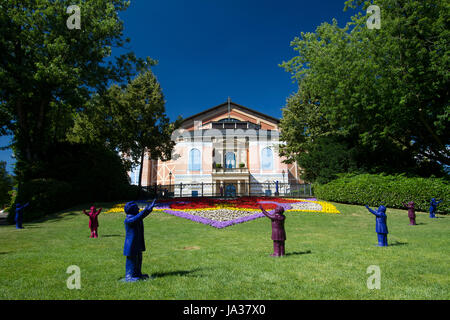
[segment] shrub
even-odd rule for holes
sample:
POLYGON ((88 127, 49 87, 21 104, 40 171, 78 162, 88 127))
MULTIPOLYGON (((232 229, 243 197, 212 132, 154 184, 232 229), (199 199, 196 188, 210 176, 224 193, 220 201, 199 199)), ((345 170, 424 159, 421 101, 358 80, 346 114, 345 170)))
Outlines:
POLYGON ((13 183, 12 178, 7 172, 6 167, 6 162, 2 161, 0 161, 0 209, 1 209, 6 205, 10 203, 10 199, 11 197, 10 193, 12 188, 13 183))
POLYGON ((28 202, 31 204, 25 210, 23 221, 31 221, 42 217, 49 213, 55 212, 62 209, 69 207, 75 204, 77 199, 72 192, 72 187, 69 183, 52 179, 35 179, 22 184, 19 187, 21 191, 20 192, 15 199, 12 199, 12 204, 9 210, 7 221, 10 223, 14 223, 15 211, 15 203, 19 203, 23 204, 28 202))
POLYGON ((43 175, 60 181, 64 181, 68 182, 72 185, 74 194, 81 202, 106 201, 113 201, 123 196, 123 192, 129 184, 126 170, 122 161, 117 153, 101 146, 62 143, 55 146, 49 153, 55 155, 45 164, 43 175))
POLYGON ((126 166, 120 157, 116 152, 100 146, 64 143, 52 145, 49 151, 47 161, 35 164, 34 177, 20 184, 16 196, 12 200, 8 218, 9 223, 14 223, 15 207, 15 202, 22 203, 30 202, 30 206, 25 210, 24 221, 28 221, 39 218, 47 214, 56 212, 78 204, 110 201, 135 200, 138 196, 138 187, 129 184, 126 166))
POLYGON ((318 184, 314 185, 314 195, 322 200, 361 205, 378 206, 382 204, 387 207, 403 209, 402 202, 415 201, 417 211, 428 211, 431 198, 441 199, 445 200, 438 207, 438 212, 443 213, 449 212, 450 206, 450 186, 448 180, 441 178, 409 178, 402 175, 385 175, 362 174, 358 175, 345 175, 326 184, 318 184))

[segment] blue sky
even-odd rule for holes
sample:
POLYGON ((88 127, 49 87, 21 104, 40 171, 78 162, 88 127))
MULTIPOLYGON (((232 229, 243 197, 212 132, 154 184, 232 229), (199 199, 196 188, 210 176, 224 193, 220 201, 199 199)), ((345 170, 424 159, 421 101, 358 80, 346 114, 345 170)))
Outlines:
POLYGON ((290 46, 290 42, 302 32, 313 32, 323 22, 331 22, 334 17, 343 26, 353 12, 343 13, 344 0, 321 1, 287 0, 225 0, 157 1, 135 0, 122 16, 125 23, 125 33, 132 39, 131 48, 138 56, 150 56, 160 62, 153 70, 162 86, 165 95, 167 113, 172 120, 179 115, 187 117, 226 101, 228 95, 235 102, 279 118, 286 99, 297 87, 292 82, 290 75, 277 65, 293 57, 295 53, 290 46))
MULTIPOLYGON (((227 97, 240 104, 278 118, 282 115, 281 110, 288 96, 296 90, 296 85, 292 82, 291 75, 278 66, 281 62, 290 60, 295 54, 289 43, 302 32, 313 32, 323 22, 331 22, 333 18, 337 19, 340 26, 344 26, 354 11, 343 12, 344 0, 322 0, 318 1, 290 0, 194 0, 187 1, 177 0, 132 0, 129 9, 121 14, 125 29, 125 36, 131 38, 130 49, 141 57, 149 56, 160 62, 153 70, 161 85, 165 96, 167 114, 173 120, 179 115, 187 117, 226 101, 227 97)), ((0 160, 8 161, 8 169, 12 172, 11 150, 0 151, 0 160)), ((0 137, 0 147, 9 143, 10 137, 0 137)))

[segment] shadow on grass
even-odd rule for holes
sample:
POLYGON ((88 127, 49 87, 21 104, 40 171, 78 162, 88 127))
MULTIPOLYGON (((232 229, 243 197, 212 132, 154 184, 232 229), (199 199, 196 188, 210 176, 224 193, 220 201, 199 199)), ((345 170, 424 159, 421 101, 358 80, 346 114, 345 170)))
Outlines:
POLYGON ((49 221, 54 222, 56 222, 64 218, 64 219, 70 217, 76 216, 80 214, 79 213, 73 212, 59 212, 61 213, 56 213, 47 215, 43 217, 29 222, 30 223, 41 223, 49 221))
MULTIPOLYGON (((27 213, 25 210, 24 217, 24 227, 30 226, 35 227, 40 227, 33 224, 38 224, 49 221, 56 222, 62 219, 65 219, 69 217, 76 216, 82 214, 82 209, 87 209, 93 204, 89 203, 87 204, 83 204, 77 205, 64 209, 58 211, 54 213, 50 213, 32 220, 27 220, 26 217, 27 213)), ((15 223, 9 223, 6 218, 0 218, 0 227, 3 226, 13 225, 15 223)), ((101 207, 105 209, 105 208, 109 208, 110 203, 103 202, 95 203, 97 208, 101 207)))
MULTIPOLYGON (((24 229, 28 229, 38 228, 42 227, 38 224, 49 221, 50 222, 56 222, 62 219, 65 219, 69 217, 72 219, 74 215, 75 216, 79 215, 79 213, 73 212, 61 212, 57 213, 51 214, 29 221, 24 221, 23 223, 24 229)), ((15 224, 13 223, 9 224, 5 218, 4 221, 0 221, 0 227, 5 226, 11 226, 15 224)))
POLYGON ((180 270, 165 272, 160 272, 152 273, 151 276, 157 278, 165 277, 170 276, 188 276, 201 277, 201 275, 191 275, 194 273, 202 269, 200 268, 195 268, 197 269, 187 270, 180 270))
POLYGON ((294 252, 289 252, 285 254, 285 256, 298 255, 310 254, 312 253, 311 250, 306 250, 308 251, 294 252))
POLYGON ((390 243, 389 246, 396 246, 405 245, 409 244, 406 242, 402 242, 397 241, 390 243))
POLYGON ((124 235, 114 234, 107 235, 109 234, 105 235, 99 235, 99 237, 106 237, 104 238, 113 237, 124 237, 124 235))

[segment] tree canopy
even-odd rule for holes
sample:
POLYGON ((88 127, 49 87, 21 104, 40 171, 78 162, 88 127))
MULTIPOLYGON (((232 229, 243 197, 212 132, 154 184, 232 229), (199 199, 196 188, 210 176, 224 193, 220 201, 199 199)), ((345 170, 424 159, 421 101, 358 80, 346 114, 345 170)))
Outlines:
MULTIPOLYGON (((395 172, 410 170, 415 173, 426 174, 441 172, 441 165, 450 165, 449 94, 449 1, 437 0, 426 1, 412 0, 379 0, 375 1, 346 1, 345 8, 360 9, 344 27, 339 27, 337 21, 321 24, 314 33, 303 33, 292 41, 291 45, 299 54, 282 65, 298 84, 298 91, 288 98, 281 123, 282 137, 288 144, 280 150, 290 161, 297 160, 309 178, 315 180, 328 166, 330 159, 323 159, 321 168, 314 167, 309 160, 315 158, 316 153, 332 141, 339 153, 338 157, 344 158, 333 174, 357 170, 372 172, 382 171, 395 172), (378 5, 381 10, 381 29, 367 29, 365 9, 371 4, 378 5)), ((330 150, 329 157, 338 156, 330 150)))
POLYGON ((126 172, 130 164, 118 156, 118 152, 126 153, 134 164, 142 159, 145 150, 151 150, 152 157, 169 158, 173 145, 169 137, 178 122, 171 123, 165 114, 164 99, 161 88, 150 68, 158 63, 149 57, 139 58, 126 46, 131 41, 124 37, 124 26, 118 14, 128 8, 130 2, 125 0, 80 0, 75 2, 79 9, 80 27, 71 28, 73 12, 67 9, 75 4, 70 0, 13 0, 0 2, 0 135, 13 134, 12 146, 16 160, 15 171, 18 183, 17 200, 32 201, 31 205, 44 211, 62 209, 64 205, 72 205, 74 199, 80 202, 98 199, 111 199, 135 193, 136 189, 129 186, 126 172), (38 198, 35 193, 37 187, 42 192, 38 198), (113 55, 113 50, 125 53, 113 55), (57 203, 51 198, 59 198, 57 203))
MULTIPOLYGON (((149 70, 134 78, 125 88, 114 84, 102 95, 97 95, 91 102, 95 107, 90 108, 88 113, 79 114, 72 130, 68 136, 72 142, 93 143, 105 142, 111 147, 125 155, 131 164, 135 166, 143 163, 145 152, 153 159, 169 160, 175 143, 171 138, 172 132, 180 126, 181 118, 171 123, 165 112, 165 101, 161 87, 153 73, 149 70)), ((139 177, 142 177, 142 165, 139 177)))
POLYGON ((77 2, 80 8, 81 22, 81 29, 68 29, 66 22, 70 15, 65 12, 74 1, 64 0, 15 0, 1 2, 0 11, 0 96, 0 134, 14 134, 13 148, 18 162, 16 169, 19 179, 26 180, 35 177, 33 163, 47 160, 50 156, 47 151, 52 144, 66 140, 66 135, 73 125, 76 114, 88 113, 88 108, 92 106, 89 102, 94 94, 103 94, 111 82, 126 83, 140 71, 146 70, 155 62, 148 57, 143 59, 137 58, 133 52, 127 52, 114 58, 111 57, 112 48, 123 48, 130 41, 123 36, 123 24, 118 14, 129 6, 129 1, 121 0, 86 0, 77 2))

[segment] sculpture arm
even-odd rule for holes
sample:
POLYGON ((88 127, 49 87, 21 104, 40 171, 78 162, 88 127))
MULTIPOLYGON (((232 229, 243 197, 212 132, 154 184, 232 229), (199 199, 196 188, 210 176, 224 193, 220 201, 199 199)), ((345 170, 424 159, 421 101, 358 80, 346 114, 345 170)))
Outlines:
POLYGON ((144 210, 145 211, 146 211, 148 212, 144 214, 143 218, 144 218, 150 214, 155 206, 156 200, 157 199, 154 199, 151 205, 147 205, 144 210))
POLYGON ((271 215, 263 209, 263 208, 260 204, 260 208, 263 214, 270 219, 272 219, 275 217, 271 215))
POLYGON ((98 216, 102 210, 102 208, 100 208, 95 214, 95 216, 98 216))
POLYGON ((364 206, 369 210, 369 212, 375 215, 376 216, 378 216, 376 211, 372 210, 368 205, 364 206))
POLYGON ((126 220, 125 218, 125 223, 132 224, 137 221, 143 219, 149 214, 150 214, 152 210, 150 208, 150 210, 146 207, 145 209, 141 211, 137 214, 135 216, 129 217, 127 216, 126 220))
MULTIPOLYGON (((26 203, 26 204, 21 207, 24 208, 28 206, 29 204, 29 202, 26 203)), ((441 201, 442 201, 442 200, 441 199, 441 201)))
POLYGON ((438 204, 444 201, 442 200, 440 200, 436 203, 438 204))
POLYGON ((90 216, 89 213, 86 212, 84 208, 83 210, 82 210, 85 215, 90 216))
POLYGON ((156 201, 156 200, 155 198, 150 206, 146 206, 146 210, 148 208, 150 210, 151 210, 155 207, 156 201))
POLYGON ((153 206, 149 207, 147 207, 149 206, 145 207, 145 209, 141 211, 143 213, 142 218, 143 219, 149 215, 152 211, 153 210, 153 206))

